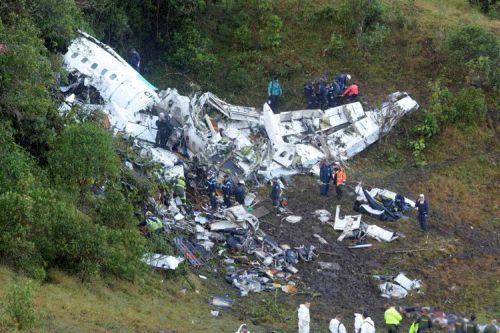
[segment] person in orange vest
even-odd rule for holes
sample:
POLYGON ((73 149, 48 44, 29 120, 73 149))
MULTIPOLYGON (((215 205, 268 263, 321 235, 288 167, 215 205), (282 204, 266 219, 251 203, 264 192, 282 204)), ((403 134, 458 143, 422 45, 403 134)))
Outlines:
POLYGON ((359 92, 359 88, 357 84, 358 83, 353 83, 344 91, 342 95, 343 97, 347 96, 347 101, 351 103, 355 102, 357 99, 359 92))
POLYGON ((336 186, 337 199, 342 199, 343 189, 345 185, 346 178, 346 174, 345 170, 338 161, 337 163, 336 161, 335 166, 334 182, 336 186))

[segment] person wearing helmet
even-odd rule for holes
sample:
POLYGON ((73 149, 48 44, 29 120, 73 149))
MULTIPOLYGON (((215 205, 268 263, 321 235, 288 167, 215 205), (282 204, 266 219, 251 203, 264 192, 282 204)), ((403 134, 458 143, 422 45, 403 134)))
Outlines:
POLYGON ((240 180, 237 185, 234 191, 236 201, 241 205, 244 205, 244 203, 246 195, 245 182, 242 180, 240 180))
POLYGON ((344 91, 346 88, 348 84, 351 79, 351 75, 349 74, 340 74, 336 76, 335 76, 334 80, 338 82, 339 86, 341 91, 344 91))
POLYGON ((186 188, 186 184, 185 177, 183 176, 178 176, 174 185, 173 194, 174 192, 174 197, 179 197, 184 203, 186 199, 186 193, 185 195, 186 188))
POLYGON ((230 200, 232 193, 233 195, 233 184, 228 174, 225 174, 224 177, 223 183, 221 187, 223 192, 224 204, 227 208, 231 207, 232 206, 231 199, 230 200))

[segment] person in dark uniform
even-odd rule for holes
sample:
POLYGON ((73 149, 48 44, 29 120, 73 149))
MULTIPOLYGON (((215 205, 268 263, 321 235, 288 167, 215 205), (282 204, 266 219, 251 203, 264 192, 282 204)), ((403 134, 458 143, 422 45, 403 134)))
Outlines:
POLYGON ((272 201, 273 206, 276 208, 278 208, 280 204, 281 194, 281 188, 277 177, 274 177, 272 180, 272 187, 270 196, 272 201))
POLYGON ((421 230, 424 232, 428 232, 428 221, 429 205, 423 194, 420 194, 416 202, 415 206, 418 210, 418 218, 421 230))
POLYGON ((231 200, 231 196, 233 193, 233 185, 229 175, 225 174, 224 177, 223 183, 221 189, 222 187, 224 201, 224 205, 228 208, 232 206, 231 200))
POLYGON ((464 324, 464 333, 479 333, 479 329, 477 324, 475 321, 476 317, 475 314, 472 314, 470 318, 470 321, 464 324))
POLYGON ((140 73, 140 62, 141 58, 139 53, 138 52, 135 48, 131 48, 129 52, 129 63, 134 69, 135 70, 140 73))
POLYGON ((304 95, 306 99, 307 103, 307 109, 313 109, 316 107, 316 103, 314 94, 314 90, 313 86, 312 81, 307 81, 305 85, 304 86, 304 95))
POLYGON ((417 333, 429 333, 432 327, 432 322, 429 316, 429 312, 428 309, 424 308, 422 310, 422 314, 417 320, 418 325, 418 329, 417 333))
POLYGON ((208 189, 210 206, 213 211, 217 210, 217 201, 216 196, 217 182, 215 174, 213 171, 209 171, 207 179, 207 187, 208 189))
POLYGON ((320 195, 325 196, 329 195, 328 194, 330 182, 332 178, 332 168, 331 166, 326 159, 323 159, 321 163, 320 170, 320 195))
POLYGON ((156 121, 157 131, 155 142, 156 146, 163 148, 167 148, 167 142, 172 133, 173 129, 173 127, 170 120, 170 117, 165 115, 164 113, 160 113, 159 116, 158 120, 156 121))
POLYGON ((240 180, 235 188, 234 192, 236 201, 240 204, 243 205, 244 205, 244 203, 246 195, 245 182, 242 180, 240 180))

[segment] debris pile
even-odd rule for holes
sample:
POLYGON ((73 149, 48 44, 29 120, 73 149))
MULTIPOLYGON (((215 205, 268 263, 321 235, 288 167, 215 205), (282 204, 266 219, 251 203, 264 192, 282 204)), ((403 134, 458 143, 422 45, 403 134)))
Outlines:
POLYGON ((416 290, 417 292, 420 290, 422 282, 419 280, 410 280, 404 273, 400 273, 394 277, 379 276, 377 275, 373 277, 379 280, 386 281, 379 285, 379 289, 381 292, 381 296, 385 298, 392 298, 399 299, 407 297, 409 291, 416 290))
MULTIPOLYGON (((299 110, 274 114, 267 103, 260 111, 253 107, 236 106, 226 102, 209 92, 188 97, 181 95, 174 89, 159 91, 137 72, 112 49, 84 32, 80 32, 80 36, 70 45, 63 61, 69 73, 69 85, 61 88, 64 100, 59 110, 64 116, 75 116, 73 110, 90 117, 99 109, 105 116, 104 126, 129 140, 140 156, 160 163, 162 167, 157 176, 162 183, 172 184, 173 192, 167 189, 149 203, 151 213, 157 220, 150 218, 142 224, 148 226, 149 221, 161 221, 154 229, 145 231, 147 237, 154 233, 168 233, 173 235, 174 244, 192 267, 203 267, 209 258, 215 255, 224 263, 227 282, 238 288, 242 296, 255 292, 280 289, 288 294, 298 292, 292 276, 299 271, 294 267, 300 260, 311 261, 319 255, 310 244, 295 248, 279 243, 261 230, 259 218, 271 213, 265 206, 255 207, 261 200, 253 193, 246 194, 244 205, 228 207, 227 203, 220 209, 208 204, 207 177, 209 171, 219 178, 227 174, 233 183, 246 180, 258 185, 274 177, 287 176, 307 172, 318 173, 318 162, 324 158, 345 161, 363 150, 389 131, 402 116, 419 108, 418 103, 405 93, 396 92, 378 109, 365 111, 359 102, 323 110, 299 110), (168 131, 159 129, 161 122, 168 122, 168 131)), ((338 206, 334 225, 329 222, 332 214, 323 210, 315 212, 319 219, 342 232, 339 240, 349 237, 372 237, 379 240, 392 241, 400 235, 361 221, 361 215, 340 217, 338 206)), ((393 206, 402 209, 413 202, 404 199, 400 207, 400 198, 384 190, 376 192, 358 191, 359 208, 387 219, 397 219, 393 206), (383 198, 393 199, 392 205, 387 206, 383 198)), ((144 259, 145 263, 160 269, 174 269, 182 262, 181 258, 148 253, 144 259)), ((299 223, 303 219, 282 207, 279 212, 288 223, 299 223)), ((337 269, 335 265, 322 262, 323 269, 337 269)), ((217 190, 210 198, 223 203, 217 190)), ((130 161, 126 166, 132 169, 141 168, 130 161)), ((314 236, 322 243, 328 242, 319 235, 314 236)))

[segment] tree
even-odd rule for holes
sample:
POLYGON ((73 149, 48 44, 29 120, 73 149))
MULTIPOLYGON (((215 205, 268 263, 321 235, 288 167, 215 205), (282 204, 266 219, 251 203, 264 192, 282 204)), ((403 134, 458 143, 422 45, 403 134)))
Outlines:
POLYGON ((57 139, 49 156, 49 166, 54 179, 60 184, 71 184, 78 187, 82 199, 85 192, 89 189, 89 185, 103 185, 107 181, 116 179, 118 172, 118 160, 114 150, 112 138, 110 133, 94 124, 89 123, 71 125, 63 131, 57 139))

